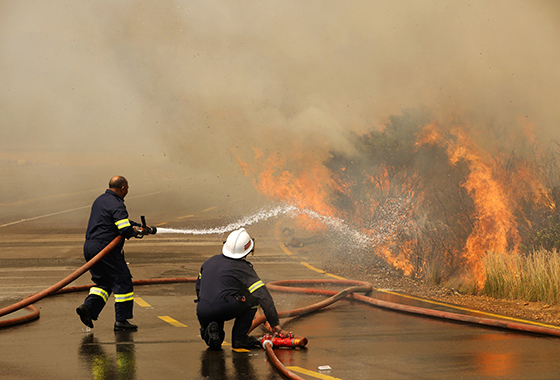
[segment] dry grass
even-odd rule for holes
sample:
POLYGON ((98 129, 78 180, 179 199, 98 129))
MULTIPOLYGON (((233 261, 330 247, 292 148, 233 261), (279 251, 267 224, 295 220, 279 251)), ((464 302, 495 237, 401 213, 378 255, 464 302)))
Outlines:
POLYGON ((486 268, 486 283, 479 293, 495 297, 510 299, 519 299, 527 301, 538 301, 553 304, 560 303, 560 254, 556 251, 547 251, 542 249, 527 255, 515 254, 508 255, 501 253, 488 253, 484 261, 486 268))

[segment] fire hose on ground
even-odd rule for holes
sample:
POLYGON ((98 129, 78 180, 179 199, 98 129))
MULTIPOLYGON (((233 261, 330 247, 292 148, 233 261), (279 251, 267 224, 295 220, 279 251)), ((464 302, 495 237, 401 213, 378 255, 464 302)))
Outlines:
MULTIPOLYGON (((366 282, 349 280, 333 279, 318 279, 314 280, 291 280, 270 282, 266 285, 269 290, 294 293, 330 296, 326 299, 312 305, 297 309, 279 312, 279 318, 302 316, 322 309, 342 299, 354 300, 381 308, 449 320, 500 328, 553 336, 560 336, 560 329, 553 326, 541 324, 533 324, 507 320, 489 318, 431 309, 381 300, 368 296, 373 290, 372 285, 366 282), (318 285, 343 285, 349 287, 341 291, 317 288, 318 285), (293 286, 310 285, 315 287, 295 287, 293 286), (358 292, 366 295, 357 294, 358 292)), ((68 276, 50 287, 38 293, 33 294, 14 304, 0 309, 0 317, 24 308, 32 312, 21 317, 0 321, 0 328, 21 324, 39 318, 39 310, 32 304, 50 295, 88 290, 92 285, 65 287, 86 272, 119 244, 123 241, 123 237, 119 236, 112 241, 92 259, 68 276)), ((274 344, 272 339, 265 336, 262 340, 262 345, 273 365, 283 374, 291 379, 303 379, 286 368, 274 354, 274 344)), ((132 281, 134 285, 145 285, 196 282, 196 278, 181 277, 177 278, 166 278, 139 280, 132 281)), ((266 317, 262 315, 254 318, 250 331, 262 324, 269 328, 266 323, 266 317)), ((294 347, 304 347, 307 343, 307 339, 300 337, 291 337, 294 347)))
POLYGON ((101 251, 89 261, 70 275, 48 288, 38 293, 36 293, 25 298, 21 301, 1 309, 0 310, 0 317, 24 308, 28 308, 32 313, 23 317, 0 321, 0 328, 23 323, 39 318, 39 310, 31 304, 55 293, 65 286, 72 282, 88 270, 105 256, 109 252, 124 240, 123 236, 119 236, 114 239, 101 251))

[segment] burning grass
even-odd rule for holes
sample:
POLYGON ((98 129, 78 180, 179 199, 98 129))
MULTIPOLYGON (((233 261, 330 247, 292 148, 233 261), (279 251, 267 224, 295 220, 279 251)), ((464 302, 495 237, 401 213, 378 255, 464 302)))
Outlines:
MULTIPOLYGON (((360 254, 376 255, 408 277, 424 279, 439 284, 459 283, 470 292, 482 291, 499 296, 509 297, 519 293, 510 285, 501 285, 505 281, 497 269, 503 266, 506 273, 514 264, 520 279, 532 282, 533 291, 540 294, 557 293, 556 284, 549 279, 526 273, 547 272, 543 269, 537 272, 538 255, 539 249, 560 248, 560 217, 555 206, 560 200, 560 181, 559 148, 546 150, 536 144, 525 125, 509 126, 507 131, 493 132, 493 126, 472 125, 465 121, 453 120, 442 122, 431 119, 425 112, 416 110, 390 117, 384 128, 353 136, 354 151, 350 153, 333 150, 319 160, 304 152, 283 152, 292 159, 288 166, 285 158, 276 153, 267 156, 258 151, 252 163, 240 162, 246 174, 253 177, 256 188, 272 200, 285 202, 337 221, 336 225, 342 226, 369 244, 366 250, 360 246, 360 254), (487 252, 503 252, 503 264, 491 262, 487 252), (533 258, 522 265, 516 261, 521 257, 533 258)), ((307 223, 308 228, 332 228, 322 223, 307 223)), ((522 297, 537 297, 530 292, 522 297)), ((546 262, 549 272, 553 262, 546 262)), ((507 281, 513 284, 516 276, 507 281)))

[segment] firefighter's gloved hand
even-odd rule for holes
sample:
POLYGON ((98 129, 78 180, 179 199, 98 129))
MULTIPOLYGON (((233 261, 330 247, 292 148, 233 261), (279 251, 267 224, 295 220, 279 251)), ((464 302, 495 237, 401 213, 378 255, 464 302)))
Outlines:
POLYGON ((153 235, 157 233, 157 231, 156 227, 146 226, 133 226, 134 231, 134 235, 133 236, 140 239, 145 235, 153 235))
POLYGON ((141 239, 145 234, 144 230, 142 227, 138 226, 133 226, 134 234, 133 236, 136 238, 141 239))
POLYGON ((273 327, 272 330, 274 337, 284 337, 289 335, 289 333, 284 331, 281 327, 280 325, 277 325, 273 327))

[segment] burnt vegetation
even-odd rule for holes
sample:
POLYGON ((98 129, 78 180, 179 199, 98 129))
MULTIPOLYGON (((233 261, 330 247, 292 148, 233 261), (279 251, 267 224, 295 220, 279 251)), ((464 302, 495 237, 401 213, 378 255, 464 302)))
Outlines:
MULTIPOLYGON (((384 223, 398 224, 397 228, 389 229, 384 244, 372 248, 378 255, 380 251, 389 252, 389 263, 411 277, 422 278, 437 284, 444 284, 455 278, 468 276, 475 261, 482 262, 482 257, 473 260, 472 255, 484 256, 488 252, 467 252, 467 241, 476 234, 488 234, 487 238, 492 242, 495 227, 491 224, 500 220, 500 215, 488 216, 473 199, 479 189, 465 186, 474 164, 465 157, 450 161, 450 147, 458 143, 458 137, 449 126, 440 127, 438 142, 423 142, 421 138, 432 119, 425 111, 409 110, 390 118, 382 130, 373 130, 363 135, 354 135, 355 152, 351 154, 333 151, 325 163, 339 187, 334 193, 332 202, 341 215, 353 228, 370 234, 376 229, 386 227, 384 223), (391 213, 393 203, 408 204, 397 213, 391 213), (482 225, 488 231, 480 231, 482 225)), ((559 144, 555 144, 545 151, 533 146, 520 152, 514 149, 506 152, 495 149, 484 152, 485 164, 491 168, 492 180, 499 184, 506 199, 498 200, 512 211, 511 230, 507 232, 507 243, 502 250, 527 255, 542 248, 550 251, 560 249, 560 216, 555 205, 560 204, 560 186, 559 144)), ((486 251, 496 247, 488 246, 486 251)))

